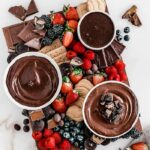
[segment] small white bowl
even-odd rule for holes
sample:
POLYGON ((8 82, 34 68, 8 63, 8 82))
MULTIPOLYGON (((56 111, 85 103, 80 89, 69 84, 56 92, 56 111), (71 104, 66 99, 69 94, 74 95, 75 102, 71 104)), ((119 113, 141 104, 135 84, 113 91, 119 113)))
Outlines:
POLYGON ((83 118, 85 123, 89 130, 95 134, 96 135, 102 138, 112 139, 113 138, 118 138, 124 135, 130 131, 133 127, 135 127, 136 124, 139 118, 139 107, 138 98, 137 101, 138 109, 137 116, 134 122, 130 128, 125 132, 117 136, 111 137, 100 134, 94 131, 89 125, 86 119, 85 114, 85 105, 87 101, 89 96, 93 90, 97 88, 99 86, 110 83, 115 83, 120 84, 128 88, 134 95, 136 97, 133 91, 129 86, 124 83, 116 81, 106 81, 104 82, 103 82, 93 87, 87 95, 84 101, 83 107, 82 110, 83 118))
POLYGON ((57 64, 52 58, 44 54, 37 52, 27 52, 25 53, 24 53, 18 56, 14 59, 12 61, 8 66, 6 69, 4 76, 3 84, 4 86, 5 91, 9 99, 16 105, 21 108, 29 110, 34 110, 41 109, 51 104, 57 97, 58 96, 61 89, 62 81, 62 77, 61 72, 58 65, 57 64), (15 62, 21 58, 26 57, 28 56, 35 56, 44 58, 48 60, 55 68, 57 72, 59 81, 58 84, 57 90, 54 95, 48 102, 43 105, 36 107, 32 107, 24 105, 23 105, 15 100, 11 95, 9 91, 6 83, 7 77, 8 72, 10 68, 15 62))
POLYGON ((97 51, 107 48, 114 40, 116 35, 116 28, 114 22, 108 13, 100 11, 91 11, 87 13, 80 19, 80 20, 78 24, 77 32, 78 34, 79 39, 83 45, 89 49, 97 51), (105 15, 111 20, 114 27, 114 32, 112 38, 109 43, 108 42, 105 46, 97 48, 89 46, 89 45, 85 43, 81 36, 80 31, 80 26, 84 18, 88 15, 92 13, 94 13, 97 12, 105 15))

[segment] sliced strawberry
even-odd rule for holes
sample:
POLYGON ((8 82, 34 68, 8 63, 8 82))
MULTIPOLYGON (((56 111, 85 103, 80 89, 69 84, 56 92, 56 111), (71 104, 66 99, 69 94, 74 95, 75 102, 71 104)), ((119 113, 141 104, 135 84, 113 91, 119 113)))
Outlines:
POLYGON ((82 78, 83 76, 83 72, 81 68, 75 68, 71 74, 70 73, 70 78, 73 83, 75 84, 79 82, 82 78))
POLYGON ((94 60, 95 58, 95 54, 92 50, 88 50, 84 53, 84 57, 90 60, 94 60))
POLYGON ((45 137, 49 137, 53 134, 53 130, 45 128, 44 131, 43 136, 45 137))
POLYGON ((32 133, 32 137, 37 141, 39 141, 42 137, 42 132, 40 131, 35 131, 32 133))
POLYGON ((45 147, 48 148, 52 149, 56 147, 56 145, 55 138, 53 137, 48 137, 45 141, 45 147))
POLYGON ((81 54, 85 52, 85 48, 81 42, 76 42, 73 47, 73 50, 77 53, 81 54))
POLYGON ((82 67, 84 70, 88 70, 91 69, 92 65, 91 61, 89 59, 85 58, 83 59, 83 63, 82 67))
POLYGON ((93 84, 96 85, 104 81, 105 79, 103 75, 99 74, 95 74, 93 77, 93 84))
POLYGON ((131 146, 132 150, 148 150, 149 148, 148 147, 145 143, 141 142, 134 144, 131 146))
POLYGON ((125 63, 121 60, 117 60, 115 64, 115 66, 119 72, 126 70, 125 69, 125 63))
POLYGON ((61 135, 59 134, 61 133, 55 132, 54 132, 52 136, 53 138, 54 136, 55 140, 56 144, 57 144, 61 143, 62 139, 61 135))
POLYGON ((71 30, 75 31, 77 30, 78 22, 76 20, 69 20, 67 23, 68 28, 73 29, 71 30))
POLYGON ((66 55, 69 60, 70 58, 70 60, 78 55, 74 52, 75 51, 69 50, 66 55))
POLYGON ((59 24, 64 25, 65 24, 65 20, 64 16, 60 13, 56 13, 52 15, 53 17, 52 16, 52 21, 53 25, 59 24))
POLYGON ((73 40, 73 35, 72 31, 66 31, 63 36, 63 37, 62 41, 64 46, 67 47, 70 45, 73 40))
POLYGON ((67 94, 65 102, 67 106, 69 106, 75 102, 78 98, 79 97, 79 93, 78 92, 74 90, 75 91, 72 91, 67 94))
POLYGON ((53 107, 55 111, 57 111, 59 113, 65 113, 66 111, 66 106, 63 98, 57 98, 52 104, 53 107))

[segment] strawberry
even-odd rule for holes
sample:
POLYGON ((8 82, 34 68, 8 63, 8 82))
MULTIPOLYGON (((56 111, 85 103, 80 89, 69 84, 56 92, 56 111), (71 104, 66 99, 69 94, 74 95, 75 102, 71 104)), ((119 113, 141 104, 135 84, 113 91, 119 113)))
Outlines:
POLYGON ((65 21, 64 16, 60 13, 56 13, 52 15, 52 21, 53 25, 59 24, 64 25, 65 21))
POLYGON ((54 132, 52 136, 53 138, 54 136, 55 140, 56 144, 57 144, 61 143, 62 139, 61 135, 59 134, 61 133, 55 132, 54 132))
POLYGON ((69 20, 67 23, 67 27, 73 30, 74 31, 78 30, 77 29, 78 23, 76 20, 69 20))
POLYGON ((32 134, 32 137, 37 141, 39 141, 42 137, 42 132, 38 131, 34 131, 32 134))
POLYGON ((45 147, 48 148, 52 149, 56 147, 56 145, 55 138, 53 137, 48 137, 45 141, 45 147))
POLYGON ((65 139, 64 139, 62 143, 60 145, 60 149, 63 150, 70 150, 71 149, 71 145, 69 141, 65 139))
POLYGON ((118 60, 115 62, 115 66, 119 72, 126 70, 125 69, 125 64, 122 60, 118 60))
POLYGON ((64 76, 63 79, 62 87, 61 88, 61 92, 64 94, 69 93, 67 92, 72 91, 73 87, 71 81, 70 83, 70 79, 66 76, 64 76))
POLYGON ((38 141, 38 145, 37 143, 39 149, 42 150, 47 150, 47 148, 45 146, 45 139, 42 139, 38 141))
POLYGON ((81 54, 85 52, 85 48, 81 42, 76 42, 76 44, 74 44, 73 49, 75 52, 81 54))
POLYGON ((120 80, 122 81, 126 81, 127 80, 127 76, 125 72, 121 72, 119 73, 120 75, 120 80))
POLYGON ((134 144, 131 146, 132 150, 148 150, 148 146, 144 143, 143 142, 139 142, 139 143, 134 144))
POLYGON ((104 81, 105 79, 103 75, 99 74, 95 74, 93 77, 93 84, 96 85, 104 81))
POLYGON ((95 56, 95 53, 93 51, 89 50, 88 50, 84 53, 84 57, 90 60, 94 60, 95 56))
POLYGON ((79 93, 78 92, 74 90, 75 91, 72 91, 67 94, 65 103, 68 107, 69 106, 75 102, 78 98, 79 97, 79 93))
POLYGON ((81 68, 75 68, 71 74, 70 73, 70 78, 73 83, 75 84, 79 82, 82 78, 83 77, 83 73, 81 68))
POLYGON ((83 59, 83 63, 82 67, 84 70, 88 70, 91 69, 92 65, 91 61, 89 59, 85 58, 83 59))
POLYGON ((66 106, 63 98, 57 98, 52 104, 52 105, 56 112, 57 111, 59 113, 65 113, 66 111, 66 106))
POLYGON ((50 137, 53 133, 54 132, 50 129, 45 128, 44 131, 43 136, 46 137, 50 137))
POLYGON ((70 58, 70 60, 78 55, 74 52, 75 51, 69 50, 66 55, 69 60, 70 58))
POLYGON ((76 43, 76 40, 74 38, 73 41, 71 43, 68 47, 68 49, 73 49, 73 47, 76 43))
POLYGON ((67 47, 70 45, 73 40, 73 35, 72 31, 68 30, 69 31, 65 31, 65 33, 64 33, 62 41, 64 46, 67 47))
POLYGON ((75 20, 78 20, 79 18, 77 11, 74 7, 68 6, 64 6, 63 10, 65 18, 68 20, 73 20, 71 19, 75 20))

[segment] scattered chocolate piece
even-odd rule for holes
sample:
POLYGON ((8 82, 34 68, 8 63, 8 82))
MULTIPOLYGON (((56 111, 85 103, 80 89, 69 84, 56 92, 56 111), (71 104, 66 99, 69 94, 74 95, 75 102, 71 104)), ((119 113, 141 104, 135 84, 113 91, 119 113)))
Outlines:
POLYGON ((7 59, 7 62, 10 63, 14 58, 18 56, 18 54, 16 53, 10 53, 7 59))
POLYGON ((133 5, 130 9, 125 12, 125 14, 121 17, 124 19, 129 19, 127 20, 133 24, 133 25, 138 26, 138 27, 142 25, 142 24, 137 14, 137 6, 133 5))
POLYGON ((46 34, 46 30, 39 30, 36 29, 32 31, 34 32, 42 37, 45 37, 46 34))
POLYGON ((29 123, 29 119, 24 119, 23 122, 24 125, 28 125, 29 123))
POLYGON ((40 109, 40 110, 33 111, 29 113, 30 116, 32 121, 35 121, 40 120, 44 118, 45 118, 45 116, 43 112, 44 111, 40 109))
POLYGON ((30 130, 29 126, 25 125, 23 128, 24 132, 29 132, 30 130))
POLYGON ((31 0, 27 10, 27 16, 29 16, 39 12, 35 2, 34 0, 31 0))
POLYGON ((8 11, 15 16, 21 20, 24 21, 26 17, 26 11, 24 7, 20 5, 21 6, 16 6, 9 8, 9 10, 8 11))
POLYGON ((93 136, 91 138, 92 141, 98 145, 102 143, 105 139, 99 137, 93 134, 93 136))
POLYGON ((34 32, 33 31, 35 28, 32 22, 28 22, 28 23, 21 31, 18 35, 18 37, 24 41, 25 42, 27 42, 35 38, 40 38, 40 36, 34 32))
POLYGON ((71 63, 64 63, 59 66, 62 74, 62 76, 68 76, 70 73, 72 69, 71 65, 69 64, 71 63))
POLYGON ((97 146, 96 143, 95 143, 89 139, 87 139, 84 143, 85 148, 88 150, 95 150, 97 146))
POLYGON ((27 46, 33 48, 37 50, 40 50, 41 46, 40 39, 34 38, 31 40, 24 44, 27 46))
POLYGON ((110 139, 105 139, 104 142, 100 143, 105 146, 106 145, 110 144, 111 140, 110 142, 110 139))
POLYGON ((20 43, 16 45, 16 53, 20 54, 25 52, 29 52, 29 47, 23 44, 24 43, 20 43))
POLYGON ((14 128, 16 131, 20 131, 21 128, 20 125, 16 124, 15 123, 14 128))
POLYGON ((48 129, 52 129, 58 126, 56 122, 55 123, 54 119, 51 119, 47 121, 48 127, 48 129))
POLYGON ((45 122, 42 120, 38 120, 40 121, 36 121, 32 122, 32 125, 33 131, 42 131, 43 130, 45 126, 45 122))

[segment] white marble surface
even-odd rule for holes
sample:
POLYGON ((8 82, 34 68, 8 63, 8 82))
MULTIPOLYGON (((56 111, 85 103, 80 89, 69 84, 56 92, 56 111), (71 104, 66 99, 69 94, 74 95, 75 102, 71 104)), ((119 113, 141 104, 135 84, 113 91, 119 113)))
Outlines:
MULTIPOLYGON (((139 100, 140 104, 141 120, 144 128, 150 124, 150 116, 149 118, 150 110, 150 98, 149 93, 150 95, 149 89, 150 90, 149 86, 150 82, 150 71, 149 67, 150 63, 150 14, 149 16, 150 0, 131 0, 133 1, 127 0, 107 0, 110 12, 115 21, 117 27, 122 29, 126 26, 131 26, 131 34, 130 32, 131 39, 129 43, 124 43, 128 46, 123 54, 123 57, 127 64, 127 71, 132 88, 135 92, 139 100), (133 27, 131 24, 126 21, 121 19, 121 14, 128 8, 133 4, 136 4, 139 9, 139 15, 144 25, 140 28, 133 27)), ((14 122, 22 124, 23 116, 20 115, 21 110, 9 101, 9 100, 5 94, 2 83, 3 79, 3 75, 6 67, 7 67, 6 59, 8 54, 6 45, 3 34, 1 29, 0 36, 0 86, 1 84, 0 93, 0 150, 35 150, 36 148, 34 142, 31 137, 31 132, 29 133, 18 132, 14 131, 13 126, 14 122)), ((27 7, 30 0, 1 0, 0 15, 0 28, 13 24, 21 22, 6 11, 11 6, 22 4, 23 6, 27 7)), ((49 13, 50 10, 61 10, 63 5, 70 3, 76 5, 84 0, 36 0, 38 7, 40 11, 39 15, 46 13, 49 13)), ((101 146, 96 149, 100 150, 118 150, 119 147, 124 147, 130 140, 120 140, 106 147, 101 146)))

